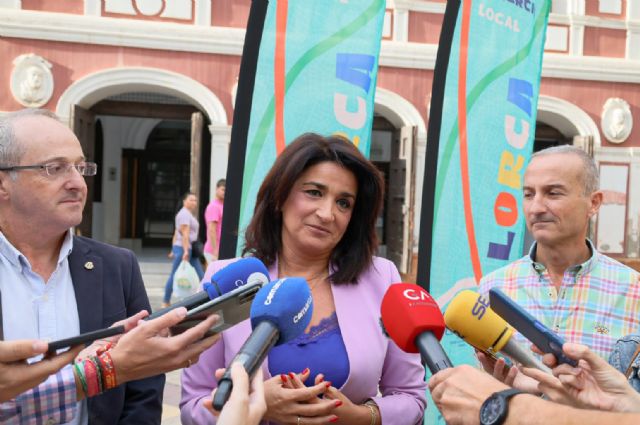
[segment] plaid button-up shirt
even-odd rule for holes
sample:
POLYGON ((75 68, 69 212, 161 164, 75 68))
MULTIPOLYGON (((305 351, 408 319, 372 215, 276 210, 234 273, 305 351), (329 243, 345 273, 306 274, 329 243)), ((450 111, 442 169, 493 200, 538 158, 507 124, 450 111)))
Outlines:
MULTIPOLYGON (((565 341, 583 344, 602 357, 607 359, 617 339, 626 335, 638 332, 640 323, 640 273, 596 251, 591 242, 587 241, 593 255, 584 263, 571 267, 565 271, 559 291, 555 288, 544 265, 535 261, 536 243, 532 246, 529 254, 518 260, 483 277, 480 283, 479 293, 486 295, 492 287, 497 287, 541 322, 562 337, 565 341)), ((515 338, 522 344, 531 345, 518 333, 515 338)))
POLYGON ((36 387, 21 394, 14 399, 0 403, 0 423, 7 425, 50 425, 67 423, 73 419, 77 410, 77 400, 75 380, 72 366, 68 365, 36 387))

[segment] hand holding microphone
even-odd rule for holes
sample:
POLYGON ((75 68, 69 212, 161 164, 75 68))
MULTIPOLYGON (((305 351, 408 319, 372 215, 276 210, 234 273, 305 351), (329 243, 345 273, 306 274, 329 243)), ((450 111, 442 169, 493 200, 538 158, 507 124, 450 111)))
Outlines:
POLYGON ((539 361, 527 350, 518 345, 513 338, 514 330, 509 324, 495 313, 489 306, 489 300, 476 292, 469 290, 464 290, 457 294, 450 303, 444 315, 444 319, 447 327, 466 342, 478 350, 493 355, 500 352, 510 357, 515 361, 522 364, 526 367, 532 367, 550 374, 550 370, 539 361))
MULTIPOLYGON (((254 377, 250 381, 247 373, 239 362, 230 365, 232 379, 235 384, 228 401, 222 411, 213 410, 211 398, 203 400, 203 406, 215 416, 219 416, 217 423, 227 425, 258 425, 267 411, 262 370, 258 369, 254 377)), ((222 374, 224 369, 218 369, 222 374)), ((213 394, 218 391, 214 389, 213 394)))
POLYGON ((552 401, 585 409, 592 409, 623 412, 640 412, 640 394, 629 384, 627 377, 585 346, 579 344, 565 343, 562 348, 565 356, 578 362, 578 367, 573 367, 566 363, 558 364, 554 354, 546 354, 543 359, 545 363, 553 367, 553 375, 543 375, 538 371, 531 369, 524 369, 523 373, 540 382, 539 387, 552 401))
POLYGON ((452 367, 451 362, 439 342, 444 332, 445 326, 444 319, 437 304, 427 291, 415 284, 399 283, 390 286, 384 296, 381 305, 381 318, 383 326, 390 337, 403 351, 411 353, 420 352, 423 363, 427 365, 433 374, 443 369, 452 367))
MULTIPOLYGON (((310 322, 313 309, 313 300, 307 282, 301 278, 286 278, 270 282, 258 291, 251 307, 251 320, 253 331, 245 343, 230 364, 238 362, 242 364, 251 378, 263 362, 268 352, 274 345, 278 345, 293 339, 303 332, 310 322)), ((230 395, 233 385, 229 367, 218 383, 218 388, 215 393, 213 401, 213 409, 220 411, 230 395)))

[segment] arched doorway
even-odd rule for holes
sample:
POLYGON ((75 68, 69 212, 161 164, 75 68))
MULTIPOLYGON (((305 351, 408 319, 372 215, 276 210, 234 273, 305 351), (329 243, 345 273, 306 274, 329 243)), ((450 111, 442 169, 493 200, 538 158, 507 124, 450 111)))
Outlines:
POLYGON ((550 96, 540 94, 538 103, 537 122, 541 123, 554 129, 562 135, 564 139, 570 140, 575 145, 583 145, 587 139, 591 147, 590 151, 601 146, 601 139, 597 124, 593 120, 587 113, 576 105, 565 100, 550 96))
POLYGON ((414 250, 416 246, 418 228, 415 224, 419 216, 422 179, 415 176, 422 176, 424 168, 424 155, 426 151, 426 129, 422 116, 412 103, 395 93, 383 88, 376 88, 370 158, 385 175, 386 190, 384 211, 378 222, 378 235, 382 242, 380 254, 392 260, 408 281, 415 273, 416 264, 414 250))
POLYGON ((184 120, 162 120, 149 134, 144 149, 122 149, 122 168, 123 180, 132 184, 122 184, 120 239, 141 240, 142 247, 151 246, 169 246, 174 230, 174 216, 181 206, 181 197, 190 189, 190 160, 191 122, 184 120))
MULTIPOLYGON (((156 216, 149 223, 140 216, 150 202, 162 202, 152 198, 153 188, 139 186, 145 173, 141 174, 141 166, 148 166, 152 161, 140 162, 152 131, 158 127, 158 137, 165 137, 160 134, 175 131, 176 121, 183 121, 178 127, 187 128, 190 135, 197 135, 201 142, 197 152, 187 149, 187 155, 193 152, 191 164, 191 187, 195 178, 198 182, 196 191, 205 205, 209 195, 209 173, 212 156, 210 127, 216 129, 217 144, 228 145, 228 132, 218 130, 228 128, 226 111, 216 95, 200 83, 183 75, 155 68, 113 68, 88 75, 75 82, 61 95, 55 111, 73 128, 77 128, 78 111, 82 112, 83 122, 94 123, 98 119, 103 130, 98 134, 104 138, 102 166, 99 170, 101 179, 101 198, 95 199, 95 189, 88 198, 94 200, 86 210, 85 225, 96 238, 112 244, 126 246, 133 249, 141 248, 142 244, 167 243, 165 224, 156 223, 156 216), (200 116, 198 130, 192 131, 195 113, 200 116)), ((87 130, 92 137, 79 137, 87 153, 95 141, 96 132, 87 130)), ((152 159, 157 146, 152 140, 150 155, 152 159)), ((180 192, 186 191, 179 182, 176 186, 180 192)))
MULTIPOLYGON (((191 132, 200 135, 204 143, 195 156, 201 160, 192 166, 192 187, 195 175, 199 182, 197 191, 205 202, 208 198, 211 163, 210 127, 216 130, 216 146, 227 146, 229 133, 219 130, 228 128, 226 112, 221 102, 208 88, 186 76, 165 70, 152 68, 114 68, 100 71, 86 76, 75 82, 62 94, 55 110, 76 132, 88 157, 93 158, 95 154, 95 130, 91 127, 98 117, 102 130, 99 135, 104 135, 103 166, 99 168, 102 197, 96 199, 92 192, 89 196, 94 202, 88 203, 82 225, 83 232, 108 243, 136 249, 142 246, 142 238, 139 233, 144 226, 131 229, 131 224, 141 221, 130 217, 131 212, 120 206, 133 195, 124 191, 134 188, 131 181, 133 174, 123 175, 123 150, 130 149, 144 150, 149 134, 162 120, 178 120, 193 121, 195 112, 200 114, 198 131, 191 132), (123 236, 138 235, 134 237, 123 236)), ((216 170, 226 172, 226 156, 223 167, 217 166, 216 170)), ((96 178, 91 184, 95 185, 96 178)))

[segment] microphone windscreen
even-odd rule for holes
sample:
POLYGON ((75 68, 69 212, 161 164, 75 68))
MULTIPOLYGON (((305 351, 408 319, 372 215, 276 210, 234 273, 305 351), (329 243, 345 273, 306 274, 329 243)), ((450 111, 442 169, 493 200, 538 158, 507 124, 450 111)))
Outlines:
POLYGON ((262 321, 270 321, 278 328, 280 335, 276 345, 292 340, 302 333, 310 323, 313 310, 313 299, 308 285, 305 279, 296 277, 290 277, 273 281, 262 287, 257 293, 252 303, 250 315, 253 329, 262 321))
POLYGON ((466 342, 479 350, 497 352, 501 351, 512 335, 515 330, 510 326, 489 307, 489 299, 471 290, 463 290, 452 299, 444 315, 446 326, 466 342))
POLYGON ((258 259, 254 257, 246 257, 230 264, 221 269, 213 275, 210 282, 205 282, 203 288, 207 293, 210 299, 214 299, 239 287, 256 281, 265 284, 269 282, 268 268, 258 259))
POLYGON ((445 326, 443 317, 438 305, 426 290, 416 284, 399 283, 390 285, 382 300, 381 309, 381 320, 386 331, 399 348, 406 352, 417 353, 418 349, 415 343, 416 337, 423 332, 431 332, 440 340, 444 332, 445 326))

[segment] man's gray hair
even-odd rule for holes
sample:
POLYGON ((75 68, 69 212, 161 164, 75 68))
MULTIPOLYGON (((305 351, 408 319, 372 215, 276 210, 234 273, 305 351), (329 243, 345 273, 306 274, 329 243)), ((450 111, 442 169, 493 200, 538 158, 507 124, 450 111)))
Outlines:
POLYGON ((583 150, 572 145, 560 145, 547 148, 534 153, 531 157, 531 159, 548 155, 561 154, 571 154, 580 158, 583 163, 583 175, 584 195, 590 195, 599 189, 599 172, 594 159, 583 150))
POLYGON ((25 117, 36 116, 43 116, 48 117, 60 122, 59 117, 54 113, 45 109, 27 108, 0 116, 0 166, 7 167, 18 165, 24 153, 24 148, 16 138, 13 126, 16 121, 25 117))

